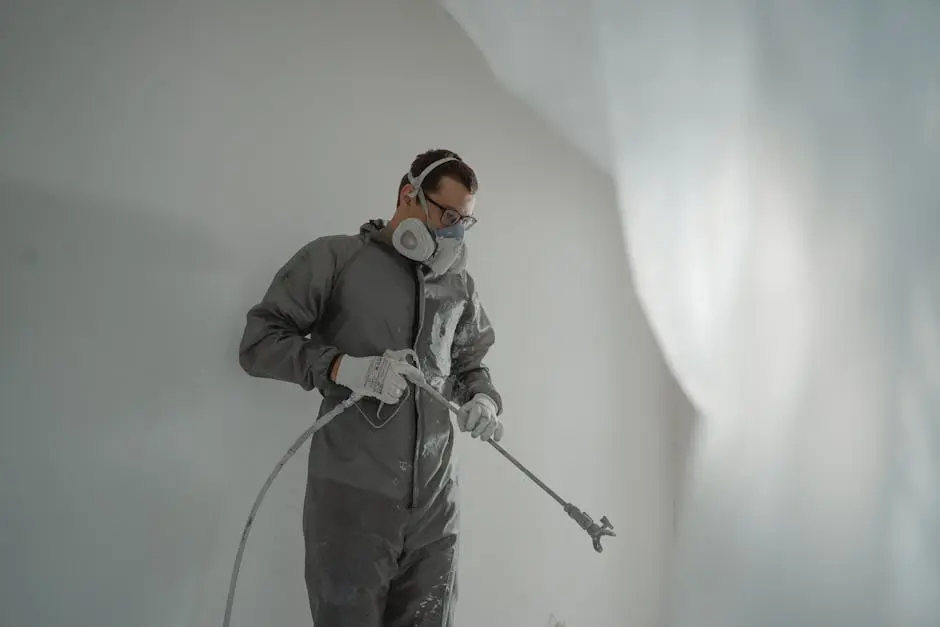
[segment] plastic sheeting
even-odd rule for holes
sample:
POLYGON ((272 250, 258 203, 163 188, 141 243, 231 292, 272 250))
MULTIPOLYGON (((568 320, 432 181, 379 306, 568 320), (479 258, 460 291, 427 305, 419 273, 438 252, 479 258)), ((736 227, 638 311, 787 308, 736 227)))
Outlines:
POLYGON ((441 0, 483 52, 501 80, 614 177, 636 286, 662 349, 704 418, 685 516, 668 623, 684 627, 934 627, 940 623, 940 176, 940 4, 935 2, 683 1, 441 0))

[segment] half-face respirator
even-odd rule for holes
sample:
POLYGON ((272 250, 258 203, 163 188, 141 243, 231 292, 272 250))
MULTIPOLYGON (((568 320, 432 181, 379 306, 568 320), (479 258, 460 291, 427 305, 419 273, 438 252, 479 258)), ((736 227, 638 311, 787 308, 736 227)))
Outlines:
MULTIPOLYGON (((438 229, 433 229, 425 222, 417 218, 407 218, 398 225, 393 234, 392 241, 396 250, 405 257, 426 265, 435 273, 443 273, 453 264, 460 252, 465 232, 464 224, 458 223, 438 229)), ((428 203, 422 184, 427 175, 440 165, 450 161, 458 161, 453 157, 447 157, 431 163, 415 178, 409 170, 407 177, 413 189, 409 193, 410 197, 417 199, 425 213, 426 220, 430 221, 428 203)))

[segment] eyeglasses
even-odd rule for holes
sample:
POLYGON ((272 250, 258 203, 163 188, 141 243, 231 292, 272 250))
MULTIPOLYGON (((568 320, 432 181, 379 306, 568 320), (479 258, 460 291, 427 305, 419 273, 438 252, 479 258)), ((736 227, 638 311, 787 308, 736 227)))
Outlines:
POLYGON ((472 216, 464 215, 454 208, 444 206, 435 201, 425 193, 425 198, 442 212, 441 221, 444 226, 453 226, 459 223, 462 224, 465 230, 471 229, 478 221, 476 217, 472 216))

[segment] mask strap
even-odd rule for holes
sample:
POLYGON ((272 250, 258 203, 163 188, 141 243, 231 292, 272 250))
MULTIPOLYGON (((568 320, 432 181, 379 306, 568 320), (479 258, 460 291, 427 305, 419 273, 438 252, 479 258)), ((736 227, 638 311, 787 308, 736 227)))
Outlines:
POLYGON ((408 181, 412 185, 413 189, 409 195, 413 198, 417 198, 425 212, 426 217, 430 217, 424 192, 422 188, 423 182, 427 175, 439 166, 447 162, 459 160, 454 157, 446 157, 431 163, 416 177, 412 176, 410 169, 407 174, 408 181))

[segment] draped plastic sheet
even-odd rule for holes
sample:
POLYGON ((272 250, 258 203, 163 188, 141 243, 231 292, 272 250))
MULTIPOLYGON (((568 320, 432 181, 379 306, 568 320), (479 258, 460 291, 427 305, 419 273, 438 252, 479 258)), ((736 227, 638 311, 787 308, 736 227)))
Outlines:
POLYGON ((528 102, 615 179, 636 288, 667 359, 703 416, 672 591, 669 623, 681 627, 936 627, 940 620, 940 2, 679 1, 441 0, 481 49, 501 81, 528 102))

